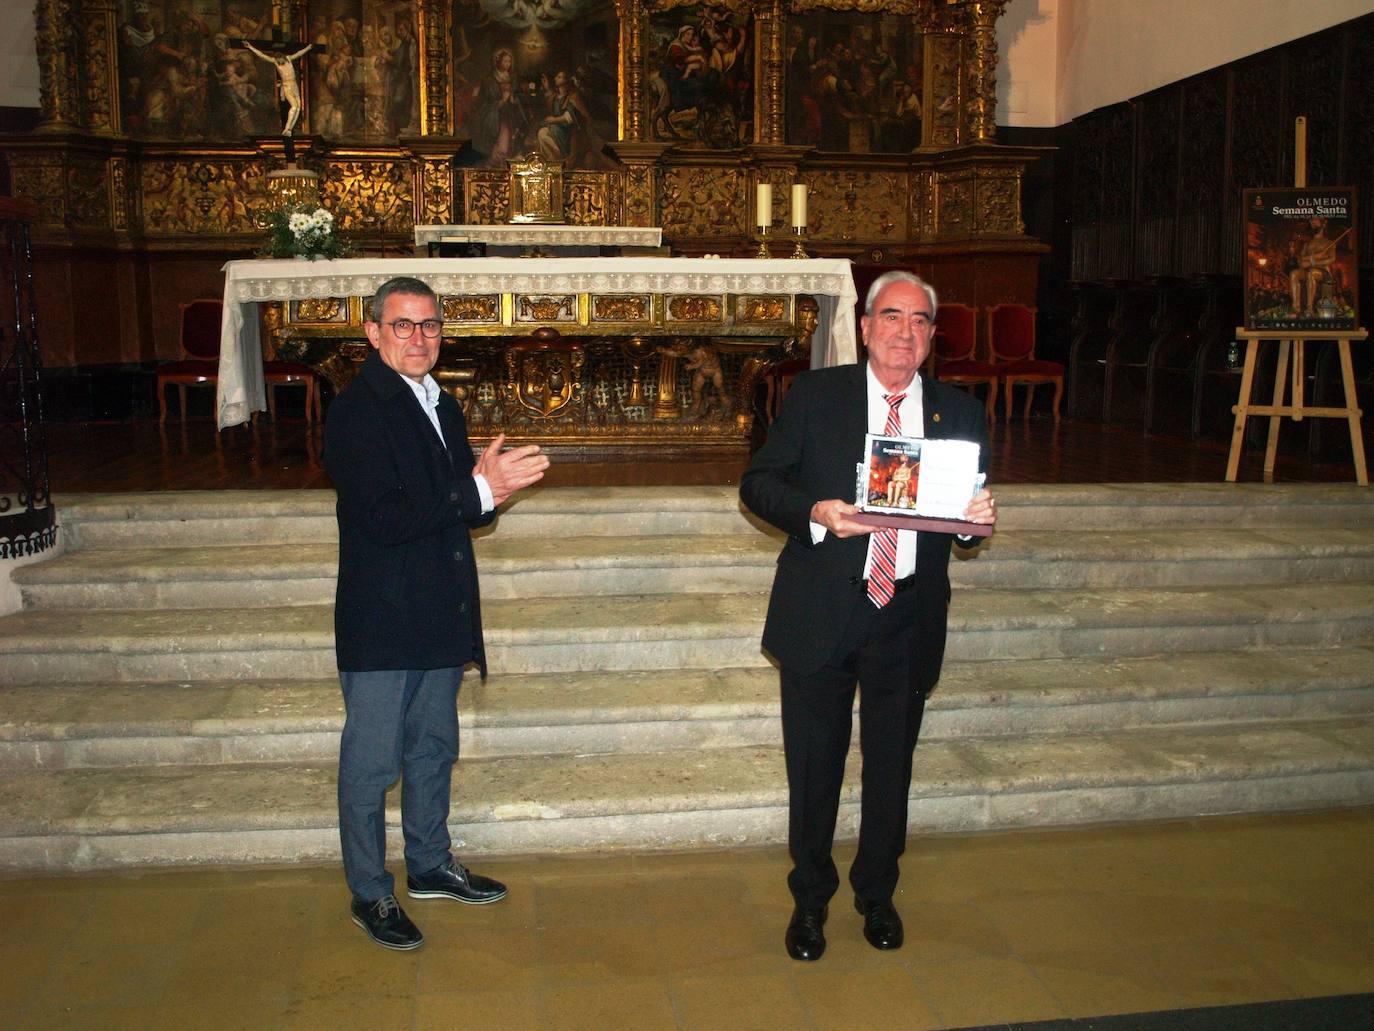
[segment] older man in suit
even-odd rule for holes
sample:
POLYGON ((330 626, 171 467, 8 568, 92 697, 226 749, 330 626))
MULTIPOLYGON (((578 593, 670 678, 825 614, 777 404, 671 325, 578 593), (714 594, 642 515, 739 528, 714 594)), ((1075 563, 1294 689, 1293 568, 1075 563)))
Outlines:
MULTIPOLYGON (((741 481, 741 498, 751 510, 790 535, 780 556, 763 635, 763 646, 780 665, 782 723, 789 790, 789 847, 794 866, 787 880, 796 905, 784 939, 789 955, 798 960, 818 960, 825 949, 824 923, 839 880, 831 852, 850 734, 856 681, 860 692, 860 743, 863 759, 859 848, 849 876, 868 942, 880 950, 901 947, 904 929, 892 901, 905 842, 912 759, 927 694, 938 680, 944 651, 950 588, 947 570, 952 534, 879 529, 855 520, 856 465, 863 459, 865 433, 975 441, 986 454, 985 409, 964 393, 920 374, 934 338, 935 290, 909 272, 889 272, 872 283, 861 322, 868 362, 802 373, 741 481)), ((995 522, 995 501, 985 489, 972 498, 964 517, 979 524, 995 522)))
POLYGON ((339 566, 335 613, 336 653, 346 711, 339 761, 340 832, 346 880, 352 892, 352 919, 377 943, 390 949, 415 949, 424 938, 395 900, 393 876, 385 869, 385 793, 400 776, 408 894, 413 898, 448 898, 473 905, 495 902, 507 895, 504 885, 472 873, 453 860, 447 825, 452 767, 458 748, 456 698, 464 666, 473 663, 486 675, 476 572, 469 528, 488 524, 504 499, 541 478, 549 460, 533 444, 503 452, 499 435, 474 463, 461 408, 429 375, 439 355, 442 330, 435 293, 420 280, 396 277, 378 288, 365 330, 372 348, 358 376, 332 404, 325 435, 325 463, 338 495, 339 566))

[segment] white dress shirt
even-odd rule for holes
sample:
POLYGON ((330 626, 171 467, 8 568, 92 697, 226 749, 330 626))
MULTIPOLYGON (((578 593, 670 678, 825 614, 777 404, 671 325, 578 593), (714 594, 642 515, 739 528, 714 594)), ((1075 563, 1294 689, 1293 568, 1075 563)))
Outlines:
MULTIPOLYGON (((923 438, 923 412, 920 376, 916 375, 905 390, 906 396, 897 408, 904 437, 923 438)), ((889 408, 886 398, 887 391, 878 381, 870 368, 866 365, 867 399, 867 422, 868 432, 882 435, 885 429, 889 408)), ((917 534, 914 530, 899 530, 897 534, 897 550, 894 580, 901 580, 915 573, 917 534)), ((822 524, 810 522, 813 543, 820 543, 828 532, 822 524)), ((863 577, 868 579, 873 557, 873 545, 870 539, 863 577)), ((853 456, 856 467, 864 457, 861 451, 853 456)))
MULTIPOLYGON (((441 389, 431 375, 426 374, 422 382, 418 382, 407 376, 397 373, 411 389, 442 442, 447 446, 437 415, 437 410, 441 389)), ((477 473, 472 473, 479 495, 483 514, 492 511, 495 507, 493 495, 485 477, 477 473)))

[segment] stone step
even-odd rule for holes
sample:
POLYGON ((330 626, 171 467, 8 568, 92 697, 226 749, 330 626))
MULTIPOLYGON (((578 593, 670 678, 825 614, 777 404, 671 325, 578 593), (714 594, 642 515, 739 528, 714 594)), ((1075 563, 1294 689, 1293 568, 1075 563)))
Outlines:
MULTIPOLYGON (((1244 722, 1374 713, 1374 648, 1371 644, 1325 649, 1283 649, 1262 653, 1203 653, 1146 657, 950 662, 927 707, 921 740, 1080 732, 1222 720, 1244 722)), ((0 687, 0 769, 34 770, 167 764, 329 761, 336 757, 343 710, 337 679, 269 680, 156 683, 35 684, 0 687)), ((485 684, 470 674, 459 695, 464 758, 702 749, 778 743, 778 675, 766 667, 751 669, 641 671, 491 676, 485 684)))
MULTIPOLYGON (((950 568, 955 586, 1061 588, 1163 587, 1374 578, 1374 528, 1276 528, 1257 530, 1212 530, 1201 536, 1164 530, 1066 534, 1041 531, 1001 532, 983 546, 975 559, 957 559, 950 568)), ((209 608, 331 604, 334 596, 337 545, 316 543, 274 547, 241 546, 82 550, 14 571, 28 608, 209 608)), ((476 543, 484 599, 768 591, 781 543, 780 535, 753 532, 718 536, 581 537, 543 540, 497 536, 476 543)))
MULTIPOLYGON (((1364 718, 1334 718, 1233 726, 1147 728, 1062 736, 929 741, 918 748, 911 792, 910 829, 947 832, 1363 805, 1374 791, 1374 725, 1364 718)), ((334 768, 330 763, 288 763, 15 773, 0 780, 0 866, 10 870, 70 870, 139 866, 335 860, 338 854, 334 768)), ((758 745, 729 749, 462 761, 457 767, 451 825, 461 855, 732 846, 781 842, 786 831, 786 783, 780 748, 758 745)), ((837 836, 851 839, 857 819, 858 761, 850 761, 837 836)), ((389 807, 393 851, 398 854, 396 804, 389 807)))
MULTIPOLYGON (((968 660, 1057 658, 1090 655, 1138 656, 1174 652, 1249 650, 1287 645, 1328 645, 1374 639, 1374 582, 1353 581, 1094 591, 969 588, 957 597, 950 613, 950 658, 968 660)), ((335 674, 330 606, 294 606, 256 609, 190 609, 129 612, 114 610, 34 610, 0 618, 0 683, 281 678, 327 678, 335 674)), ((759 646, 766 594, 703 594, 494 600, 483 606, 490 668, 505 673, 756 667, 766 663, 759 646)))
MULTIPOLYGON (((337 544, 314 543, 265 548, 250 546, 82 550, 14 572, 27 608, 177 608, 260 607, 333 604, 337 565, 337 544)), ((497 536, 476 542, 483 600, 559 596, 748 592, 768 590, 781 541, 752 530, 749 534, 670 536, 588 537, 548 540, 497 536)))
MULTIPOLYGON (((1015 484, 998 487, 1001 531, 1072 531, 1175 528, 1246 528, 1302 525, 1339 528, 1374 525, 1374 499, 1366 489, 1344 484, 1015 484)), ((228 492, 193 491, 158 494, 97 494, 60 496, 56 503, 63 536, 71 547, 187 547, 230 544, 328 543, 337 540, 332 490, 228 492)), ((501 535, 540 537, 721 534, 743 533, 758 522, 740 510, 735 487, 630 487, 534 488, 511 503, 498 521, 501 535)))

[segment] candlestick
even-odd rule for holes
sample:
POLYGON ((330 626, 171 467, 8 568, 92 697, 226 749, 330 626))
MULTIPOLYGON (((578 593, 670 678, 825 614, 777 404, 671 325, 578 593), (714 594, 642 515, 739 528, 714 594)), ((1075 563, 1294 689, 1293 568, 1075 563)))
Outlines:
POLYGON ((772 186, 768 183, 758 183, 756 189, 756 225, 762 228, 771 227, 773 219, 772 196, 772 186))
POLYGON ((803 246, 802 242, 807 230, 804 225, 798 225, 793 227, 792 231, 796 238, 794 249, 790 257, 796 259, 804 259, 810 257, 803 246))
POLYGON ((757 230, 759 239, 759 247, 755 257, 762 259, 771 259, 772 255, 768 245, 768 236, 772 227, 765 225, 760 225, 757 230))
POLYGON ((803 184, 794 184, 791 189, 791 223, 793 227, 805 229, 807 225, 807 187, 803 184))

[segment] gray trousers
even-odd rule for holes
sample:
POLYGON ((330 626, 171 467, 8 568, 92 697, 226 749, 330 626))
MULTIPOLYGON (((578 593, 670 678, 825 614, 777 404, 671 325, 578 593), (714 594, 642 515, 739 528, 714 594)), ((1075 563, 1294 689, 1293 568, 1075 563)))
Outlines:
POLYGON ((354 898, 370 902, 394 893, 394 879, 385 866, 385 793, 401 777, 401 809, 407 871, 424 874, 444 864, 450 857, 451 840, 447 829, 452 767, 458 755, 458 723, 456 703, 462 668, 449 669, 339 672, 347 717, 341 739, 338 782, 340 836, 346 880, 354 898))

